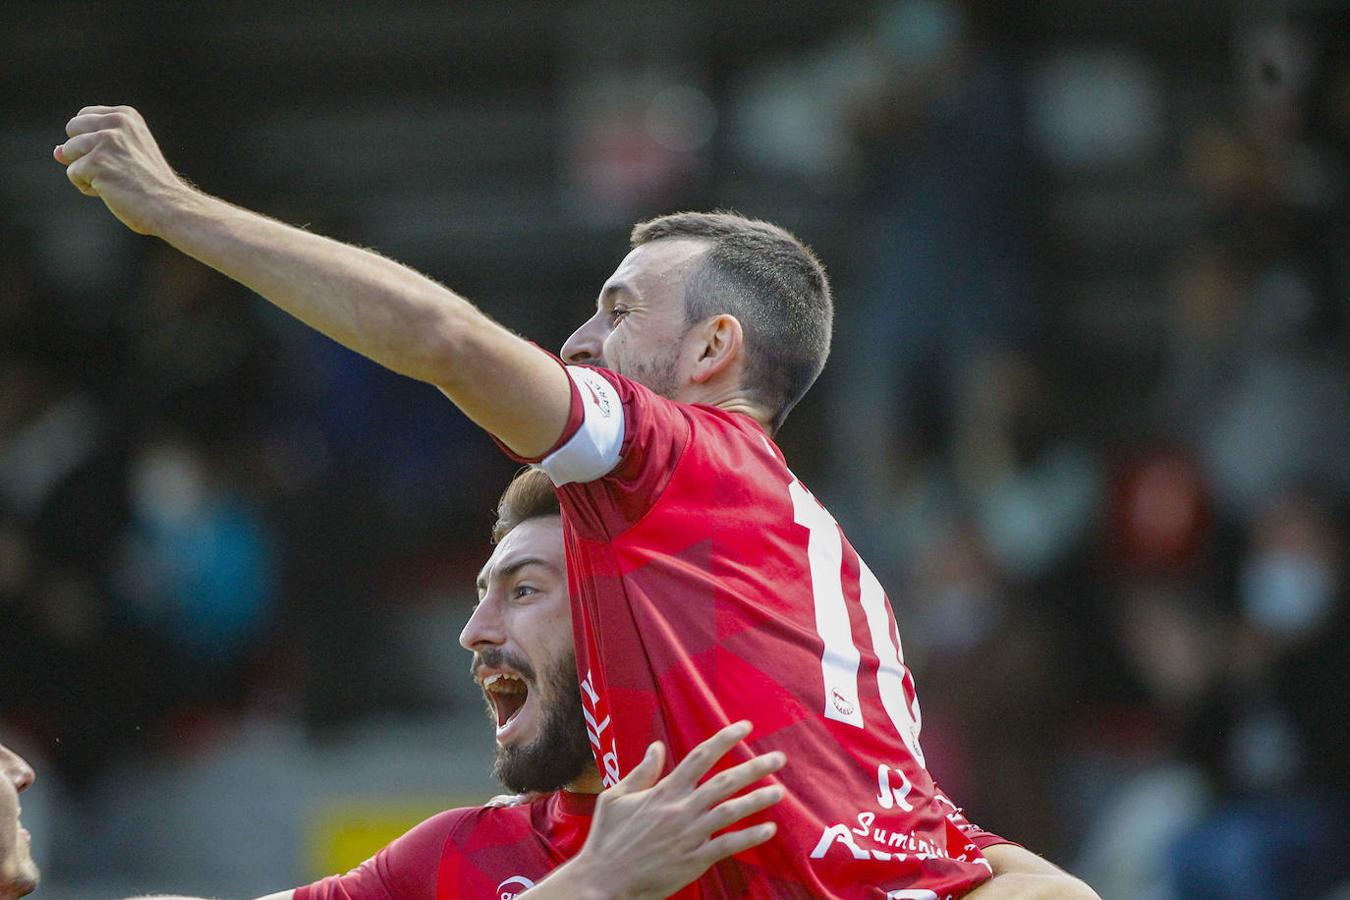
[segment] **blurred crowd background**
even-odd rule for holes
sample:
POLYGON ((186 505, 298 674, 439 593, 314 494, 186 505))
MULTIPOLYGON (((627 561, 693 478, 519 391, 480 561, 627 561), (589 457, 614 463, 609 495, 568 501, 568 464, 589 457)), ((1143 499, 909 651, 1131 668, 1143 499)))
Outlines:
POLYGON ((488 797, 491 736, 458 641, 498 495, 514 467, 433 389, 381 371, 159 242, 133 235, 68 185, 49 153, 83 104, 130 103, 144 112, 171 162, 205 190, 407 262, 455 287, 509 326, 554 349, 587 314, 637 220, 681 208, 732 208, 788 226, 816 248, 834 276, 839 320, 831 365, 780 436, 783 449, 888 585, 924 709, 924 747, 935 775, 975 820, 1065 864, 1109 898, 1350 897, 1350 616, 1346 562, 1350 456, 1350 22, 1344 2, 890 0, 886 2, 531 2, 142 5, 53 1, 3 6, 0 188, 0 739, 27 754, 40 773, 24 812, 48 880, 38 897, 91 898, 144 889, 238 896, 285 888, 353 863, 426 813, 488 797))

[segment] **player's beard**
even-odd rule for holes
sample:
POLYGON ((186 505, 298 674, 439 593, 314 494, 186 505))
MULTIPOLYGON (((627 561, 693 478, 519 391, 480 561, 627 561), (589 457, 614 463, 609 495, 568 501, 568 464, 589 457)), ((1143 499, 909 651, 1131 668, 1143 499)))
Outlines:
POLYGON ((660 396, 673 399, 680 386, 677 375, 679 356, 682 344, 683 334, 680 339, 671 343, 659 357, 634 363, 631 372, 621 372, 660 396))
MULTIPOLYGON (((530 678, 534 683, 530 689, 538 692, 540 722, 536 737, 527 744, 498 745, 493 775, 509 790, 515 793, 544 793, 559 790, 579 779, 594 763, 584 718, 574 654, 569 652, 546 666, 542 679, 530 678)), ((527 666, 517 666, 521 674, 532 675, 527 666)), ((489 715, 495 724, 495 714, 489 703, 489 715)))

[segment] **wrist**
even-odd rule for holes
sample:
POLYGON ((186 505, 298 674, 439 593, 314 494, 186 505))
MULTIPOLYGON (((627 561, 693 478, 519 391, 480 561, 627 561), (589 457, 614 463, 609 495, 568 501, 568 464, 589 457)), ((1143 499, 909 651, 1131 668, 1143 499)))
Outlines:
POLYGON ((593 859, 583 851, 572 861, 573 869, 570 895, 580 900, 619 900, 619 895, 612 889, 612 880, 602 866, 595 865, 593 859))
POLYGON ((594 866, 584 850, 553 872, 536 887, 526 892, 527 897, 539 896, 543 900, 551 900, 555 897, 570 900, 619 900, 619 895, 610 886, 610 880, 602 867, 594 866))
POLYGON ((212 202, 221 203, 183 180, 177 180, 173 183, 164 185, 155 192, 146 217, 146 233, 173 242, 173 238, 189 230, 193 222, 207 213, 212 202))

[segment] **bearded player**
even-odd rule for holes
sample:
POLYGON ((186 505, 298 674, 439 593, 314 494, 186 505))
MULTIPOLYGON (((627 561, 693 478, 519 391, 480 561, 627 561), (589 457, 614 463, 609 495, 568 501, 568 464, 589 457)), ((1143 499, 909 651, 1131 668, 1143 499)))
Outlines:
MULTIPOLYGON (((743 790, 784 765, 779 752, 758 757, 699 783, 714 763, 751 731, 749 723, 735 723, 701 744, 658 783, 665 748, 656 743, 623 781, 597 798, 602 782, 593 762, 576 681, 559 505, 547 480, 520 480, 504 495, 494 537, 498 545, 479 578, 479 602, 461 641, 474 652, 472 673, 484 692, 497 733, 496 777, 512 792, 536 794, 528 803, 447 810, 417 826, 350 873, 271 895, 263 900, 437 900, 524 895, 529 900, 616 896, 656 900, 686 885, 716 861, 768 840, 774 831, 773 822, 736 830, 728 827, 782 798, 782 786, 766 785, 742 794, 743 790)), ((0 744, 0 900, 12 900, 32 891, 38 881, 27 832, 20 827, 18 795, 33 783, 34 771, 17 755, 0 744)), ((144 900, 200 900, 163 896, 144 900)))
MULTIPOLYGON (((445 811, 419 825, 351 872, 263 900, 431 900, 436 897, 508 896, 527 889, 526 897, 605 895, 627 897, 662 896, 690 881, 716 859, 769 836, 764 829, 709 837, 726 820, 755 811, 781 795, 781 788, 767 786, 712 809, 715 804, 782 764, 776 756, 742 768, 720 786, 691 787, 712 761, 745 734, 744 726, 727 728, 679 766, 657 791, 642 791, 659 767, 658 755, 650 755, 614 789, 596 796, 602 782, 593 760, 575 672, 560 509, 551 481, 539 470, 526 470, 513 480, 499 503, 494 539, 497 545, 478 580, 479 602, 462 632, 461 643, 475 654, 471 671, 482 688, 497 738, 496 777, 511 791, 532 796, 526 804, 445 811), (549 875, 559 863, 574 856, 586 840, 575 862, 549 875)), ((969 895, 980 900, 1025 896, 1027 884, 1063 884, 1063 875, 1012 844, 989 848, 996 876, 969 895), (1036 879, 1019 873, 1043 871, 1036 879)))
POLYGON ((749 733, 748 722, 730 727, 697 749, 660 783, 646 791, 662 765, 660 744, 617 787, 600 794, 602 780, 593 761, 576 678, 560 511, 550 483, 543 477, 517 479, 503 496, 493 534, 496 547, 477 580, 479 601, 460 638, 473 653, 472 674, 483 690, 498 745, 494 774, 509 791, 534 796, 522 805, 453 810, 437 815, 394 842, 353 872, 295 890, 293 900, 432 900, 436 898, 513 896, 525 890, 527 898, 605 896, 663 897, 688 883, 714 862, 770 838, 772 822, 711 836, 734 822, 782 798, 782 786, 767 785, 730 800, 726 798, 784 765, 781 753, 750 760, 697 787, 714 761, 749 733))
POLYGON ((788 796, 769 813, 779 829, 773 840, 716 866, 695 885, 694 893, 708 896, 935 898, 962 894, 990 877, 991 868, 970 826, 934 784, 923 763, 917 701, 886 595, 830 516, 789 469, 770 437, 821 371, 828 351, 833 311, 825 273, 806 247, 777 227, 729 215, 685 214, 655 220, 634 229, 632 250, 601 290, 595 315, 570 338, 561 361, 497 325, 453 291, 383 257, 275 222, 196 191, 169 168, 140 116, 128 107, 86 107, 66 125, 69 139, 53 152, 76 188, 103 201, 131 230, 157 236, 245 285, 312 326, 382 364, 435 385, 518 459, 537 461, 556 486, 562 506, 578 671, 602 781, 615 784, 656 738, 681 757, 703 737, 745 717, 756 722, 755 740, 739 754, 784 750, 795 763, 781 778, 788 796))

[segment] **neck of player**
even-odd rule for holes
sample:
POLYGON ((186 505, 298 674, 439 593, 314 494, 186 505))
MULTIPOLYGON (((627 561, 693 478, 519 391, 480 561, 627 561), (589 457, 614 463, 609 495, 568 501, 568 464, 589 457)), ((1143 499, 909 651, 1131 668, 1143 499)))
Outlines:
POLYGON ((572 793, 585 794, 598 794, 604 787, 602 779, 597 769, 592 765, 581 775, 565 786, 565 790, 572 793))

